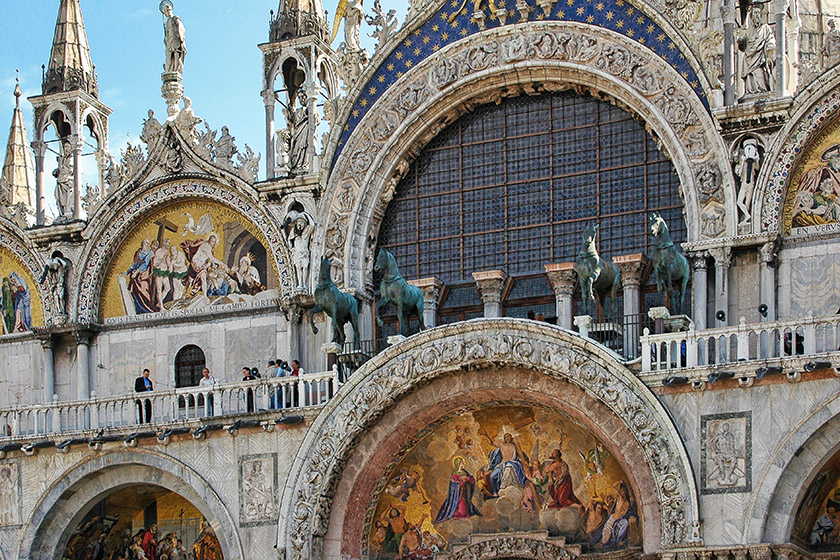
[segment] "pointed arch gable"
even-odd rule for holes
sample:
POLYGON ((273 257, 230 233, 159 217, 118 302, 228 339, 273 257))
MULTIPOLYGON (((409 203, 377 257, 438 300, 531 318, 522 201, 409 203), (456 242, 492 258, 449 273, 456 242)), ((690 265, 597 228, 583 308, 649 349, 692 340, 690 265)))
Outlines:
POLYGON ((79 288, 77 311, 80 322, 97 322, 100 312, 100 298, 105 279, 105 275, 116 250, 125 240, 136 226, 151 212, 178 201, 201 200, 218 203, 236 212, 253 225, 266 240, 266 250, 272 253, 281 296, 286 298, 291 292, 292 281, 287 265, 289 261, 288 254, 275 220, 261 205, 233 189, 205 179, 180 179, 149 187, 136 194, 130 201, 118 208, 100 212, 86 230, 86 236, 91 240, 85 248, 77 271, 79 288))
MULTIPOLYGON (((609 352, 563 329, 530 321, 511 319, 478 319, 426 331, 386 350, 364 365, 326 406, 308 432, 294 460, 289 480, 291 484, 284 489, 281 512, 286 512, 279 525, 278 546, 285 547, 289 559, 322 558, 327 535, 332 533, 333 507, 337 488, 350 465, 349 460, 361 437, 376 428, 377 422, 411 393, 440 377, 447 376, 457 385, 465 373, 475 369, 511 367, 533 371, 538 375, 571 383, 609 409, 630 432, 654 483, 656 508, 661 521, 660 546, 697 542, 699 522, 696 489, 691 465, 677 429, 656 397, 609 352)), ((353 464, 352 469, 356 473, 362 466, 353 464)))
POLYGON ((215 531, 226 559, 242 560, 244 555, 235 520, 221 498, 204 478, 188 466, 165 454, 139 450, 104 453, 76 465, 61 477, 45 492, 29 516, 19 537, 17 559, 51 560, 63 541, 75 527, 72 522, 86 506, 110 490, 132 484, 155 484, 180 495, 192 503, 208 521, 215 531))
POLYGON ((681 182, 689 241, 734 234, 735 224, 733 181, 726 148, 715 132, 714 122, 684 78, 653 52, 615 32, 572 22, 542 22, 490 30, 445 48, 413 68, 376 101, 377 110, 368 112, 336 161, 326 189, 323 213, 329 216, 317 246, 344 266, 344 282, 359 288, 364 287, 364 272, 369 264, 380 221, 395 186, 420 148, 464 111, 503 95, 580 87, 610 99, 643 119, 673 162, 681 182))

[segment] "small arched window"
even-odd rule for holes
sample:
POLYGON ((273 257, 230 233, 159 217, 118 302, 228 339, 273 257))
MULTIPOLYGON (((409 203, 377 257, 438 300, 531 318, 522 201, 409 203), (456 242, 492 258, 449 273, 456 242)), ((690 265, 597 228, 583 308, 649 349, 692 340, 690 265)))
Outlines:
POLYGON ((206 364, 205 354, 197 345, 187 345, 180 349, 177 354, 175 360, 175 388, 197 386, 202 376, 201 373, 206 364))

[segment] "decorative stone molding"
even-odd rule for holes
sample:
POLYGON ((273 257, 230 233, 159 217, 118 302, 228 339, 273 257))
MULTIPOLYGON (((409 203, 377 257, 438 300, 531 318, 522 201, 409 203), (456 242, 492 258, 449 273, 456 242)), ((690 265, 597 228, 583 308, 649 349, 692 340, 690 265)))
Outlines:
POLYGON ((671 158, 683 186, 690 240, 719 236, 735 228, 734 195, 731 188, 734 183, 726 149, 708 113, 694 109, 700 105, 695 92, 670 65, 639 44, 618 33, 579 23, 542 21, 493 29, 451 45, 420 63, 388 89, 375 103, 376 110, 367 112, 337 158, 325 192, 323 213, 329 226, 315 242, 326 255, 343 264, 344 282, 362 289, 369 274, 365 264, 368 239, 375 240, 382 214, 375 209, 386 206, 391 193, 388 182, 397 166, 416 155, 422 147, 463 112, 479 104, 539 87, 549 92, 577 87, 616 102, 641 117, 651 128, 671 158), (700 203, 699 183, 709 192, 700 203))
POLYGON ((94 241, 86 246, 78 267, 74 270, 79 288, 77 303, 77 321, 82 322, 98 322, 100 292, 111 257, 139 220, 153 209, 177 200, 204 199, 224 204, 239 212, 255 226, 265 238, 267 251, 273 255, 281 294, 284 298, 291 297, 293 281, 286 263, 290 262, 287 250, 275 221, 259 203, 247 199, 234 189, 204 179, 181 179, 151 187, 137 194, 119 208, 97 216, 95 223, 90 224, 86 230, 86 236, 94 241))
POLYGON ((442 556, 446 560, 486 560, 498 558, 532 560, 572 560, 578 556, 572 553, 564 547, 562 541, 558 544, 547 540, 545 535, 540 535, 544 538, 535 538, 533 534, 495 535, 488 538, 470 539, 470 544, 451 554, 442 556))
POLYGON ((360 435, 371 428, 382 415, 416 387, 444 375, 456 375, 463 370, 501 365, 526 368, 577 385, 599 400, 616 415, 634 436, 656 485, 656 499, 661 518, 660 546, 666 547, 692 541, 691 526, 698 519, 697 493, 689 460, 679 434, 662 405, 644 384, 601 347, 574 334, 547 324, 515 319, 480 319, 425 331, 389 348, 362 366, 321 413, 309 431, 296 456, 288 480, 293 482, 284 490, 281 511, 286 513, 279 526, 278 545, 285 546, 289 560, 323 558, 323 539, 329 527, 332 503, 338 483, 360 435))

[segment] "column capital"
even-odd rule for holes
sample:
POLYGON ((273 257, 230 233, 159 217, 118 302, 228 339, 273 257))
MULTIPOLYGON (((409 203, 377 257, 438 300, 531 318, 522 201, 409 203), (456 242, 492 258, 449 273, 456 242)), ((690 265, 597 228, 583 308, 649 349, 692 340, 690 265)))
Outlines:
POLYGON ((723 21, 724 25, 736 25, 736 8, 734 4, 731 0, 726 0, 720 7, 721 16, 723 21))
POLYGON ((556 263, 545 265, 546 275, 556 295, 572 295, 574 289, 576 278, 576 273, 574 269, 575 263, 571 262, 556 263))
POLYGON ((500 304, 503 289, 508 276, 504 270, 493 270, 481 271, 471 273, 476 284, 482 300, 486 304, 491 303, 500 304))
POLYGON ((635 254, 614 256, 612 260, 620 270, 622 286, 627 287, 640 287, 642 280, 642 276, 648 265, 649 261, 648 257, 643 254, 639 253, 635 254))
POLYGON ((408 284, 418 287, 424 295, 424 303, 427 305, 431 304, 436 306, 439 302, 440 296, 443 286, 445 285, 443 281, 435 277, 428 277, 419 279, 409 280, 408 284))
POLYGON ((779 248, 779 240, 776 238, 762 245, 759 250, 761 262, 766 265, 771 266, 775 266, 779 248))
POLYGON ((687 257, 691 260, 692 266, 694 270, 707 270, 708 266, 708 259, 711 254, 707 251, 693 251, 687 253, 687 257))
POLYGON ((789 0, 771 0, 770 5, 772 15, 784 15, 788 8, 789 4, 789 0))
POLYGON ((276 99, 275 94, 271 89, 267 89, 261 92, 261 97, 263 98, 265 106, 274 106, 276 99))
POLYGON ((731 261, 732 248, 728 246, 718 247, 709 249, 709 253, 715 261, 717 267, 729 268, 731 261))

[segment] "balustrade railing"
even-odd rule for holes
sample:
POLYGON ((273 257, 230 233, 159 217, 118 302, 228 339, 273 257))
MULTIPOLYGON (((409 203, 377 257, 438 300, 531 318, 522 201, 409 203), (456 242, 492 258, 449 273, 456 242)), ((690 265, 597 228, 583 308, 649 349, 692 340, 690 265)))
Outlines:
POLYGON ((743 317, 737 326, 713 328, 699 331, 692 329, 688 331, 653 335, 646 328, 641 338, 642 358, 642 372, 660 371, 752 360, 798 357, 840 350, 840 316, 817 318, 810 316, 805 318, 771 322, 747 324, 743 317))
POLYGON ((151 424, 187 422, 191 420, 252 413, 261 410, 312 407, 323 405, 338 391, 338 376, 335 367, 332 371, 307 374, 294 377, 277 377, 237 383, 217 384, 211 387, 193 387, 176 389, 171 391, 155 391, 106 397, 93 396, 90 400, 64 401, 41 405, 0 409, 0 424, 3 428, 1 436, 28 436, 147 425, 141 421, 141 412, 151 409, 151 424))

